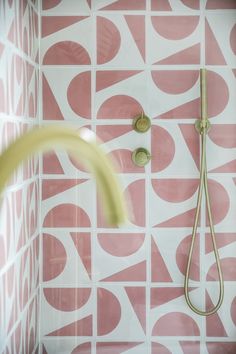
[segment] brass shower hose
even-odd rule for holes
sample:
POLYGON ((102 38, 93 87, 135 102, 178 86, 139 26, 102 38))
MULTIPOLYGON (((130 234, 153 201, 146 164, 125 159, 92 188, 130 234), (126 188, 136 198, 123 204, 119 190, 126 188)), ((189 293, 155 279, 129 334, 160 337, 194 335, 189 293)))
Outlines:
POLYGON ((223 301, 224 293, 224 286, 222 273, 218 251, 216 244, 215 238, 215 234, 212 217, 210 200, 208 188, 207 170, 206 153, 206 136, 210 127, 210 123, 207 117, 207 105, 206 82, 206 69, 200 69, 201 95, 201 119, 197 121, 195 125, 201 137, 201 150, 200 173, 200 181, 198 191, 197 204, 192 232, 192 238, 190 247, 185 278, 184 285, 184 292, 186 301, 191 310, 198 314, 198 315, 207 316, 214 314, 220 307, 223 301), (203 188, 204 188, 206 204, 208 215, 210 230, 211 237, 217 268, 219 279, 219 296, 217 304, 213 308, 208 311, 204 311, 200 310, 193 305, 190 299, 189 294, 189 276, 191 265, 192 257, 198 224, 203 192, 203 188))

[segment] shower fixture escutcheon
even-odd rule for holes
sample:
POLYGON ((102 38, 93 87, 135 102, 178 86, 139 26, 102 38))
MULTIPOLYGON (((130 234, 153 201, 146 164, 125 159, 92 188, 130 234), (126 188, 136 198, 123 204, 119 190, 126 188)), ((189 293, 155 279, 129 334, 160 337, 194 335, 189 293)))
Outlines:
POLYGON ((133 119, 133 127, 136 132, 141 133, 145 133, 150 129, 151 125, 151 121, 149 117, 147 116, 142 112, 142 113, 133 119))
POLYGON ((184 293, 186 301, 191 310, 199 315, 204 316, 208 316, 213 314, 218 311, 218 310, 222 304, 224 296, 224 284, 220 261, 219 255, 216 243, 215 236, 211 207, 211 205, 208 187, 207 167, 206 154, 206 136, 210 128, 210 123, 208 119, 207 112, 207 103, 206 80, 206 76, 207 72, 206 69, 201 69, 200 72, 201 100, 201 119, 196 120, 195 126, 200 135, 201 139, 201 148, 200 171, 200 181, 198 189, 197 203, 194 220, 194 223, 192 231, 192 237, 187 264, 185 277, 184 284, 184 293), (215 306, 211 309, 207 311, 203 311, 199 309, 194 305, 190 299, 189 292, 189 277, 192 259, 192 256, 196 237, 203 193, 204 188, 205 199, 209 222, 210 232, 217 268, 219 279, 219 295, 218 300, 215 306))
POLYGON ((151 158, 151 155, 149 151, 145 148, 140 147, 140 148, 135 149, 132 153, 132 160, 135 165, 141 167, 145 167, 143 166, 147 165, 151 158))

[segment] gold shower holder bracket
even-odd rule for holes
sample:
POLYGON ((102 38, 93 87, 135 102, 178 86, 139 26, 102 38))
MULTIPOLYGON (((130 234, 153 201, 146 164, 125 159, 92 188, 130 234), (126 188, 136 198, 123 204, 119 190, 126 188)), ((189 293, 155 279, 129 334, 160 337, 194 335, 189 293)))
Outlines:
POLYGON ((197 119, 195 122, 195 128, 200 135, 203 134, 205 128, 205 132, 208 133, 211 127, 211 123, 210 123, 209 119, 203 119, 205 120, 197 119))

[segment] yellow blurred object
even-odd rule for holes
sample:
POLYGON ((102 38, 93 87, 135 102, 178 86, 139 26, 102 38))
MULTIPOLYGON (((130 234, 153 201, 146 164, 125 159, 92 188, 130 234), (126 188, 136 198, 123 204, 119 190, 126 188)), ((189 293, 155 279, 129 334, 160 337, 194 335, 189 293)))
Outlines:
POLYGON ((118 225, 124 222, 126 213, 124 201, 121 189, 111 163, 96 142, 96 135, 88 129, 83 128, 77 131, 70 127, 51 125, 33 129, 19 138, 14 142, 4 151, 0 157, 0 194, 2 194, 4 188, 10 176, 19 165, 22 162, 33 154, 39 151, 45 152, 57 148, 62 148, 66 150, 77 159, 84 163, 93 174, 97 182, 101 197, 104 203, 105 215, 109 223, 113 225, 118 225))

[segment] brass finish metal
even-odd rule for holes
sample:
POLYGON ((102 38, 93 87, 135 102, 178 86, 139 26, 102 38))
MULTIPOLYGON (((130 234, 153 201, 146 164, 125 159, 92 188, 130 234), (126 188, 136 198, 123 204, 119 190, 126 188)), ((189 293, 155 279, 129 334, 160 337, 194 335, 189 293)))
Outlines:
POLYGON ((151 158, 151 156, 148 150, 144 148, 140 147, 142 148, 137 148, 137 149, 133 151, 132 156, 132 160, 134 163, 136 165, 140 167, 147 165, 151 158))
POLYGON ((9 146, 0 156, 0 197, 10 176, 19 165, 22 162, 33 154, 39 151, 49 151, 53 148, 59 147, 65 149, 76 158, 85 163, 94 176, 98 185, 100 191, 100 195, 104 203, 104 210, 108 221, 113 225, 118 225, 126 220, 126 211, 124 199, 118 180, 111 162, 97 143, 95 134, 90 130, 83 128, 76 132, 74 127, 70 127, 55 125, 48 125, 39 128, 35 128, 21 136, 9 146))
POLYGON ((220 307, 223 301, 224 295, 224 283, 223 278, 218 251, 215 239, 215 234, 212 216, 210 198, 208 188, 207 166, 206 155, 206 136, 210 126, 207 115, 207 104, 206 81, 206 69, 200 69, 201 89, 201 119, 199 124, 198 120, 195 125, 201 136, 201 150, 200 173, 200 182, 198 191, 197 204, 195 215, 193 228, 192 233, 192 239, 190 247, 185 278, 184 284, 184 288, 185 298, 188 305, 192 310, 199 315, 206 316, 214 314, 220 307), (204 191, 209 222, 211 236, 213 247, 219 278, 219 296, 217 304, 213 308, 208 311, 202 311, 195 307, 192 303, 189 296, 189 276, 191 265, 192 257, 198 224, 203 192, 203 188, 204 191))
POLYGON ((142 112, 141 114, 134 118, 133 123, 133 127, 136 132, 143 133, 147 132, 150 129, 151 125, 151 121, 149 117, 148 117, 142 112))

